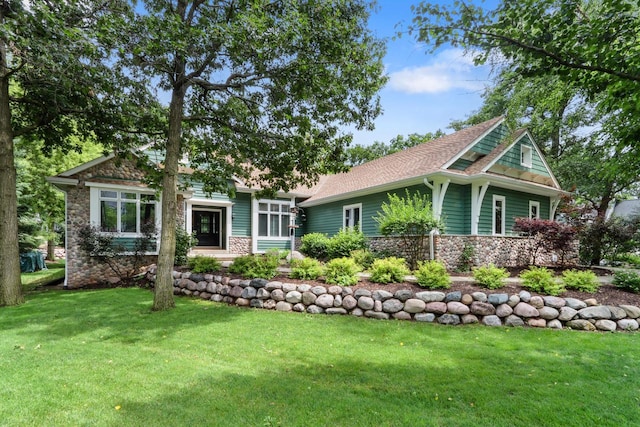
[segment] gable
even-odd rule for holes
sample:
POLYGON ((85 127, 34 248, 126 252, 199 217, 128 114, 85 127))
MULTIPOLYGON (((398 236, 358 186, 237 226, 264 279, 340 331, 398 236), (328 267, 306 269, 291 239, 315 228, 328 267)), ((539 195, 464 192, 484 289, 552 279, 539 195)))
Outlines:
POLYGON ((481 137, 470 146, 464 150, 449 164, 444 167, 448 169, 463 171, 492 152, 509 134, 509 130, 503 119, 497 126, 493 128, 487 133, 481 137))

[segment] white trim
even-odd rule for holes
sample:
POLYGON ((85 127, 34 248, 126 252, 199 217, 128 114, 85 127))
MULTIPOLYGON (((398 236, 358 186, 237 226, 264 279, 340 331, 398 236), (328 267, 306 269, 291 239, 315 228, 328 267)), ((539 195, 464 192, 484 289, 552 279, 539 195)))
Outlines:
POLYGON ((520 144, 520 165, 527 168, 532 168, 533 164, 533 150, 532 146, 523 144, 520 144))
MULTIPOLYGON (((207 206, 213 208, 217 207, 226 208, 226 225, 224 237, 224 244, 221 240, 221 245, 223 246, 224 250, 229 251, 230 238, 232 233, 232 211, 234 202, 228 201, 220 201, 209 199, 192 198, 185 200, 184 216, 185 215, 184 221, 185 231, 190 234, 193 232, 192 227, 192 217, 193 205, 207 206)), ((199 211, 199 208, 195 209, 199 211)), ((206 208, 201 210, 207 210, 206 208)))
POLYGON ((504 116, 499 120, 495 124, 482 134, 461 150, 458 153, 442 166, 442 169, 448 169, 456 161, 463 156, 475 145, 482 139, 494 130, 500 125, 506 121, 504 116))
MULTIPOLYGON (((284 237, 280 236, 276 237, 272 236, 259 236, 259 203, 271 203, 288 204, 289 208, 289 216, 291 222, 291 215, 290 208, 294 206, 295 202, 294 199, 285 200, 279 199, 257 199, 252 196, 251 221, 252 253, 262 253, 258 251, 258 240, 263 241, 290 241, 291 238, 289 234, 284 237)), ((268 219, 268 225, 269 223, 269 217, 268 219)))
POLYGON ((449 185, 451 181, 450 179, 442 180, 434 180, 431 185, 426 177, 424 181, 426 186, 432 190, 432 205, 434 218, 438 220, 441 218, 442 212, 443 202, 449 185))
POLYGON ((505 230, 506 224, 506 197, 504 196, 494 194, 492 200, 492 226, 491 235, 500 235, 504 237, 506 229, 505 230), (502 205, 501 209, 502 211, 501 222, 501 229, 499 233, 495 233, 496 225, 496 202, 501 201, 502 205))
POLYGON ((64 177, 71 176, 104 162, 112 159, 115 157, 115 153, 111 153, 111 154, 97 158, 66 171, 59 174, 59 176, 64 177))
POLYGON ((472 183, 471 190, 471 235, 478 235, 479 230, 479 222, 483 200, 485 196, 487 190, 490 184, 490 181, 486 181, 481 183, 477 182, 472 183))
POLYGON ((46 178, 47 182, 48 182, 63 191, 67 191, 60 187, 69 186, 75 186, 79 183, 78 179, 70 178, 64 178, 56 176, 51 176, 53 177, 48 177, 46 178))
POLYGON ((549 219, 551 220, 555 220, 556 211, 562 199, 558 198, 551 198, 550 201, 550 212, 549 219))
MULTIPOLYGON (((358 216, 357 220, 358 228, 361 228, 362 222, 362 203, 354 203, 356 204, 343 205, 342 214, 342 228, 346 229, 347 227, 345 223, 345 218, 347 210, 353 211, 354 209, 358 209, 358 216)), ((350 214, 349 219, 355 219, 352 214, 350 214)), ((350 229, 354 229, 355 225, 348 227, 350 229)))
POLYGON ((135 192, 143 194, 155 194, 156 190, 152 188, 144 186, 138 186, 115 184, 95 182, 86 182, 85 186, 92 188, 97 188, 113 190, 118 190, 135 192))
POLYGON ((529 211, 528 215, 529 219, 539 219, 540 217, 540 202, 538 201, 529 200, 529 211), (536 207, 536 216, 532 217, 532 207, 536 207))

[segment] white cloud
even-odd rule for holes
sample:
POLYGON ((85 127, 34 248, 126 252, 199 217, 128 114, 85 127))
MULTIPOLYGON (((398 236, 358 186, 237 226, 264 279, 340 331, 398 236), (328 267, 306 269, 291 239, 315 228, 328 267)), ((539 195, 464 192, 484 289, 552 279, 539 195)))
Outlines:
POLYGON ((481 90, 484 86, 482 82, 478 80, 474 73, 478 69, 474 65, 470 55, 465 55, 461 49, 448 49, 436 55, 431 65, 408 67, 398 71, 390 73, 389 87, 398 91, 411 94, 426 93, 432 94, 445 92, 455 89, 461 89, 474 91, 481 90))

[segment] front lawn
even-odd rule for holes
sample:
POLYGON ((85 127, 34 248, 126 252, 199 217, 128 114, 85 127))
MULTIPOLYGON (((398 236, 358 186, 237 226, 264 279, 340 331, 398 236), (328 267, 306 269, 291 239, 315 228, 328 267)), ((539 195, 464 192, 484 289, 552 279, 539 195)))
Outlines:
POLYGON ((382 321, 346 316, 312 315, 245 309, 193 299, 177 298, 177 308, 168 312, 151 313, 152 293, 136 288, 85 291, 58 291, 30 294, 23 306, 0 308, 0 425, 191 426, 510 426, 610 426, 633 425, 640 417, 640 335, 623 333, 610 334, 530 329, 492 328, 481 326, 450 327, 413 322, 382 321))
POLYGON ((27 291, 33 290, 38 287, 43 286, 60 281, 65 277, 65 260, 60 260, 55 262, 47 263, 47 269, 29 273, 22 273, 21 278, 23 289, 27 291))

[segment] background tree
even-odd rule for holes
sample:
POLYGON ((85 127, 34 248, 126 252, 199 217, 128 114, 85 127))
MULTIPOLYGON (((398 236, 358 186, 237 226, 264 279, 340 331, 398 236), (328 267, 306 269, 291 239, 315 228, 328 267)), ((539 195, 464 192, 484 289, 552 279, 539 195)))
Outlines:
POLYGON ((162 310, 173 306, 173 282, 171 273, 174 258, 177 178, 179 161, 185 154, 195 171, 192 178, 203 182, 205 191, 229 191, 228 179, 234 176, 264 193, 268 190, 289 190, 300 184, 312 184, 321 173, 344 169, 344 148, 352 137, 339 131, 341 126, 354 125, 359 129, 372 127, 372 121, 380 112, 378 91, 384 82, 382 59, 384 52, 383 44, 372 36, 366 25, 370 7, 363 1, 257 1, 145 0, 140 3, 139 12, 129 20, 122 61, 145 84, 157 83, 169 101, 168 126, 161 129, 167 137, 155 146, 164 152, 164 164, 159 179, 162 189, 162 228, 153 309, 162 310))
POLYGON ((409 135, 405 138, 402 134, 395 137, 387 144, 377 141, 369 145, 357 144, 348 148, 346 153, 347 157, 347 163, 351 166, 355 166, 414 146, 423 143, 439 138, 445 135, 440 129, 433 133, 430 132, 422 135, 415 133, 409 135))

